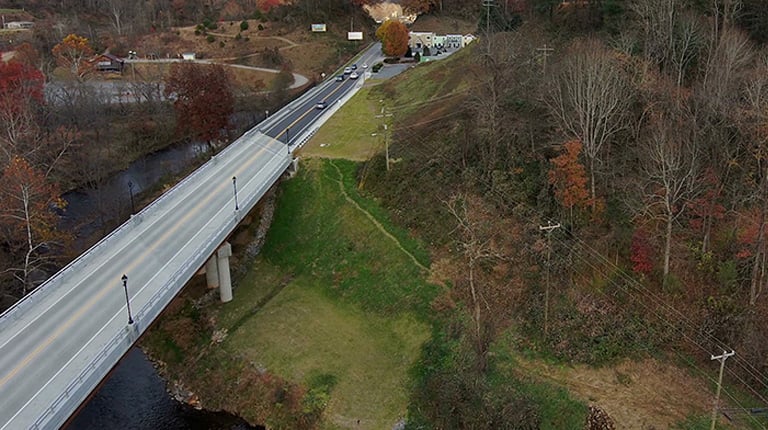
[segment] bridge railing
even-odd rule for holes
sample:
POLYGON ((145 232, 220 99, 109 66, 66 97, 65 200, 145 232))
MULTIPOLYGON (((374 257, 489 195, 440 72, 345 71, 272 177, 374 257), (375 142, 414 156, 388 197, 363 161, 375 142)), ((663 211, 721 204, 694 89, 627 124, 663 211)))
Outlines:
MULTIPOLYGON (((68 418, 70 413, 80 405, 120 359, 183 287, 236 226, 241 219, 231 216, 227 222, 208 235, 203 244, 173 275, 164 285, 157 290, 135 315, 135 323, 118 331, 90 361, 75 379, 71 381, 63 391, 35 422, 31 428, 40 429, 48 427, 48 423, 63 423, 68 418)), ((287 152, 280 151, 273 155, 268 166, 277 158, 283 157, 272 169, 266 182, 261 183, 256 190, 243 196, 242 207, 243 213, 247 213, 279 178, 291 162, 287 152)))

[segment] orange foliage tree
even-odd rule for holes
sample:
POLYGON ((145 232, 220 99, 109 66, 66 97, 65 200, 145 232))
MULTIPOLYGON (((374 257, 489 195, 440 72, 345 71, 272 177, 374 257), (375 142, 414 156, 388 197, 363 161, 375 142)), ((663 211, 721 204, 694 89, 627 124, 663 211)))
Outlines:
POLYGON ((61 42, 54 46, 52 52, 59 66, 69 69, 71 74, 79 80, 83 79, 93 68, 92 64, 87 61, 93 56, 94 52, 91 47, 88 39, 74 34, 68 34, 61 42))
POLYGON ((13 260, 10 267, 3 271, 10 274, 20 283, 20 292, 22 296, 35 287, 35 272, 45 268, 51 261, 54 254, 50 248, 56 245, 61 245, 66 236, 58 232, 56 228, 58 218, 52 208, 63 208, 63 202, 60 198, 60 192, 57 186, 46 179, 43 173, 37 170, 21 157, 14 157, 4 169, 0 178, 0 232, 5 247, 9 250, 13 260))
POLYGON ((576 140, 572 140, 565 143, 561 154, 551 160, 552 167, 548 173, 548 181, 554 188, 556 197, 562 206, 568 210, 572 223, 573 219, 573 209, 578 208, 582 209, 587 207, 590 203, 589 192, 587 185, 588 181, 584 165, 580 162, 579 157, 582 147, 581 141, 576 140))
POLYGON ((376 36, 382 43, 382 51, 385 55, 398 57, 402 56, 407 52, 409 37, 408 31, 405 24, 397 20, 387 20, 376 30, 376 36))

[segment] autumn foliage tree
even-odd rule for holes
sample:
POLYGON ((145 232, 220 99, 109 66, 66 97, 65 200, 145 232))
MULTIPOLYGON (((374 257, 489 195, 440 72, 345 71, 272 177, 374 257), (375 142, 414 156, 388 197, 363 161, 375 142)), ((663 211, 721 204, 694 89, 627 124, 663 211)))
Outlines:
POLYGON ((552 167, 548 173, 548 181, 554 188, 555 196, 562 206, 568 210, 572 222, 573 220, 573 212, 574 208, 584 209, 590 202, 589 192, 587 186, 588 181, 585 168, 579 159, 581 153, 582 145, 580 141, 576 140, 572 140, 565 143, 561 154, 551 160, 552 167))
POLYGON ((73 34, 69 34, 59 43, 52 48, 52 53, 55 58, 58 65, 69 70, 72 76, 79 80, 81 80, 91 72, 93 68, 92 64, 87 61, 95 54, 87 38, 73 34))
POLYGON ((8 63, 0 62, 0 123, 4 131, 2 137, 5 141, 2 147, 4 162, 8 162, 12 156, 26 153, 28 149, 22 148, 36 131, 38 122, 36 117, 37 107, 43 103, 43 93, 44 77, 40 71, 26 64, 12 62, 8 63))
POLYGON ((51 248, 56 245, 61 245, 65 236, 58 232, 56 227, 58 219, 52 208, 63 206, 58 187, 46 179, 43 173, 37 170, 21 157, 15 157, 4 169, 0 178, 0 233, 4 247, 8 250, 12 260, 10 266, 2 272, 13 276, 19 287, 17 291, 3 293, 22 296, 35 287, 36 273, 50 263, 54 255, 51 248))
POLYGON ((166 83, 165 94, 175 100, 174 105, 177 116, 177 128, 180 133, 190 134, 210 142, 221 135, 222 130, 227 128, 230 114, 234 111, 234 97, 229 74, 221 65, 198 65, 190 63, 173 64, 166 83))
POLYGON ((397 20, 385 20, 376 31, 376 36, 382 43, 382 52, 388 56, 398 57, 402 56, 407 52, 409 37, 408 31, 405 24, 397 20))

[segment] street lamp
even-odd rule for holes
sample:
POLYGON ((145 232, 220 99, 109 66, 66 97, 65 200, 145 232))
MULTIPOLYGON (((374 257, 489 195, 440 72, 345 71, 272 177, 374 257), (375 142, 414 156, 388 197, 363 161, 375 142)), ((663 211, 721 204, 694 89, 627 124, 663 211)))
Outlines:
POLYGON ((135 213, 135 209, 133 191, 133 185, 132 181, 128 181, 128 185, 130 198, 131 208, 131 214, 133 214, 135 213))
POLYGON ((237 197, 237 193, 236 176, 233 176, 232 179, 234 191, 235 209, 236 211, 239 210, 238 200, 237 197))
POLYGON ((286 144, 289 145, 290 145, 290 140, 289 133, 290 129, 288 126, 285 131, 286 135, 286 144))
POLYGON ((127 285, 127 280, 128 278, 126 274, 123 274, 121 279, 122 279, 123 284, 125 293, 126 301, 128 316, 128 324, 133 324, 134 321, 132 317, 128 292, 127 285))

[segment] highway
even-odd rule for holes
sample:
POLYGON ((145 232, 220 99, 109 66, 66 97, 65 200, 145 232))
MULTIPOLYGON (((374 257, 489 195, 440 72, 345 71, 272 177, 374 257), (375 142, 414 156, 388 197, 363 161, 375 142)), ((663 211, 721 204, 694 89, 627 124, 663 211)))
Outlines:
MULTIPOLYGON (((337 106, 359 81, 347 79, 338 83, 331 77, 251 130, 51 278, 33 293, 0 316, 0 430, 35 428, 59 428, 178 292, 233 230, 242 218, 274 183, 291 163, 292 152, 306 140, 306 133, 323 114, 337 106), (129 324, 122 275, 127 275, 127 287, 134 324, 129 324), (325 109, 316 109, 316 103, 322 100, 330 105, 325 109), (240 210, 234 210, 237 197, 240 210)), ((365 61, 371 66, 380 48, 374 45, 357 60, 358 67, 365 61)))

